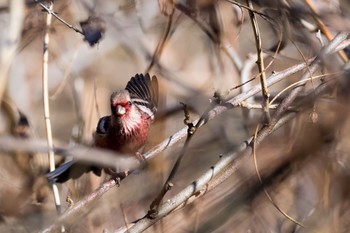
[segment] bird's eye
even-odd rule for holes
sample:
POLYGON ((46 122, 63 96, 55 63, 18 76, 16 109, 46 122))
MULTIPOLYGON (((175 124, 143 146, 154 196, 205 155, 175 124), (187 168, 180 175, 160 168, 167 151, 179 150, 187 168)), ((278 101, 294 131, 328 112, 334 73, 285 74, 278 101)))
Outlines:
POLYGON ((132 102, 130 101, 128 101, 128 105, 131 106, 132 104, 132 102))

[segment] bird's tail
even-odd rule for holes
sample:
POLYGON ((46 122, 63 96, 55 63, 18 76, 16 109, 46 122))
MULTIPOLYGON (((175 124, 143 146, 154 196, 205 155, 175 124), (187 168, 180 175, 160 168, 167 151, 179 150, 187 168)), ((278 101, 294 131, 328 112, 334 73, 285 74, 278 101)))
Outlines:
POLYGON ((70 161, 63 164, 53 171, 46 174, 46 176, 50 181, 55 182, 61 183, 65 182, 70 179, 76 179, 83 175, 85 173, 90 171, 94 171, 95 174, 99 175, 98 172, 89 165, 85 164, 82 164, 78 162, 72 161, 70 161))

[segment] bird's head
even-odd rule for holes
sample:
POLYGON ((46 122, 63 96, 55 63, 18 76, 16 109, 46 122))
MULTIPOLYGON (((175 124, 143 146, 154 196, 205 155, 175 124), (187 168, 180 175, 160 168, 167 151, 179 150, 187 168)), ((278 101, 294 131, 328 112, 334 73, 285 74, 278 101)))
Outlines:
POLYGON ((128 114, 133 106, 132 107, 133 104, 130 97, 129 92, 126 90, 122 90, 120 91, 114 92, 111 96, 110 100, 111 104, 111 109, 112 115, 115 115, 119 117, 123 117, 127 115, 129 115, 128 114))

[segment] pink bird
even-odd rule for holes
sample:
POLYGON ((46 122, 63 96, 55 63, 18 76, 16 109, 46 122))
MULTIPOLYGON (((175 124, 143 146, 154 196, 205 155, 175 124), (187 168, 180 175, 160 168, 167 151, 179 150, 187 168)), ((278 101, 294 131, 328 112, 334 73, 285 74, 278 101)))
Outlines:
MULTIPOLYGON (((125 90, 116 91, 112 93, 110 100, 111 111, 111 115, 100 118, 94 134, 94 146, 111 150, 125 154, 131 154, 135 155, 145 144, 148 136, 150 125, 154 120, 154 116, 157 110, 158 98, 158 82, 156 76, 150 78, 149 74, 136 74, 127 84, 125 90)), ((101 175, 101 168, 94 166, 78 163, 73 160, 62 165, 54 171, 47 174, 48 179, 57 182, 64 182, 71 178, 75 179, 87 172, 92 171, 97 175, 101 175)), ((112 170, 109 168, 105 168, 106 172, 110 174, 112 170)))

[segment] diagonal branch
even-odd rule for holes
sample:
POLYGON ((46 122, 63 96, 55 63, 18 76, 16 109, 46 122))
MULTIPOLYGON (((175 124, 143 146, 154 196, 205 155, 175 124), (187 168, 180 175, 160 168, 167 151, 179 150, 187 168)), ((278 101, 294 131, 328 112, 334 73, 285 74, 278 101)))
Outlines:
MULTIPOLYGON (((160 206, 158 214, 156 219, 145 218, 139 221, 133 230, 142 229, 145 229, 178 207, 185 200, 192 196, 195 191, 202 187, 210 181, 208 185, 208 189, 212 189, 223 181, 234 172, 237 170, 238 163, 242 163, 246 157, 242 157, 239 162, 235 162, 228 168, 224 170, 224 168, 234 160, 238 154, 246 149, 252 138, 250 138, 240 146, 237 152, 224 157, 211 169, 201 176, 199 180, 191 185, 175 196, 169 201, 160 206), (219 170, 221 175, 213 179, 213 175, 219 174, 219 170)), ((239 107, 241 102, 261 91, 261 85, 257 84, 249 90, 230 99, 224 104, 215 106, 212 110, 209 111, 206 118, 198 127, 200 127, 206 123, 227 110, 235 107, 239 107)), ((149 159, 176 143, 187 135, 187 127, 185 127, 176 133, 168 138, 148 152, 144 154, 145 159, 149 159)), ((282 71, 273 73, 267 80, 267 85, 271 86, 288 77, 306 68, 307 64, 301 63, 282 71)), ((75 205, 76 207, 69 212, 69 215, 65 213, 59 218, 60 223, 64 223, 68 221, 72 215, 80 213, 84 207, 94 200, 94 197, 93 192, 75 205), (85 203, 83 205, 79 203, 85 203)), ((261 131, 256 139, 258 144, 268 135, 287 121, 293 117, 295 113, 292 113, 283 118, 279 119, 275 122, 272 121, 270 125, 261 131)), ((322 54, 327 55, 333 53, 350 45, 350 40, 345 40, 345 34, 336 37, 334 42, 329 45, 323 50, 322 54)), ((114 186, 107 181, 106 186, 102 185, 99 190, 98 188, 94 193, 99 192, 103 186, 103 192, 106 192, 114 186)), ((55 223, 42 232, 52 232, 53 225, 57 226, 55 223)), ((312 60, 318 64, 319 58, 312 60)), ((192 123, 196 124, 200 121, 197 120, 192 123)), ((281 105, 282 109, 283 110, 286 105, 281 105)), ((278 116, 280 117, 283 111, 281 111, 278 116)))
MULTIPOLYGON (((275 131, 286 123, 295 118, 297 112, 290 112, 281 117, 276 121, 272 121, 271 124, 261 129, 255 137, 253 136, 242 143, 238 149, 234 152, 221 157, 219 161, 195 181, 166 202, 161 206, 159 208, 158 216, 155 218, 149 218, 146 216, 136 221, 134 225, 128 229, 128 232, 133 233, 137 233, 142 232, 164 217, 184 206, 190 203, 212 190, 224 181, 234 173, 245 163, 252 153, 252 146, 258 146, 270 135, 275 131)), ((319 88, 315 89, 318 95, 323 93, 332 83, 328 84, 320 84, 319 88)))
MULTIPOLYGON (((129 233, 135 233, 142 232, 149 227, 159 220, 166 216, 175 210, 187 204, 189 199, 192 197, 195 199, 217 186, 221 182, 214 184, 210 181, 217 181, 213 178, 222 172, 227 165, 233 163, 236 168, 246 160, 248 156, 241 156, 237 158, 237 156, 248 149, 248 145, 252 142, 253 138, 252 136, 243 143, 240 146, 235 152, 222 156, 220 160, 213 166, 195 181, 188 186, 173 197, 162 205, 160 206, 157 218, 152 219, 145 217, 137 221, 134 226, 130 227, 128 230, 129 233)), ((297 114, 291 113, 283 118, 273 126, 273 130, 269 133, 271 133, 276 130, 290 120, 297 114)), ((265 138, 270 134, 267 134, 263 136, 265 138)))
MULTIPOLYGON (((312 12, 315 19, 318 25, 318 26, 327 39, 329 41, 333 40, 334 36, 327 26, 326 26, 320 18, 319 15, 318 11, 315 6, 312 2, 311 0, 304 0, 305 3, 309 8, 312 12)), ((348 62, 349 59, 344 51, 341 50, 337 52, 339 56, 343 61, 344 62, 348 62)))
POLYGON ((151 218, 156 218, 158 214, 158 210, 159 206, 165 195, 171 188, 173 186, 172 181, 174 178, 180 166, 181 162, 185 155, 185 153, 189 145, 191 140, 196 132, 198 128, 202 123, 206 117, 208 112, 210 111, 215 104, 213 101, 202 115, 195 125, 191 122, 189 118, 190 118, 188 110, 186 105, 184 104, 185 119, 184 121, 185 123, 188 127, 186 140, 178 157, 167 179, 160 192, 152 202, 150 206, 150 211, 149 209, 148 216, 151 218))
POLYGON ((84 33, 79 29, 72 25, 68 23, 54 12, 51 8, 42 3, 38 0, 33 0, 37 3, 46 11, 47 11, 48 14, 53 16, 63 24, 67 26, 69 28, 75 31, 76 32, 81 34, 84 35, 84 33))

